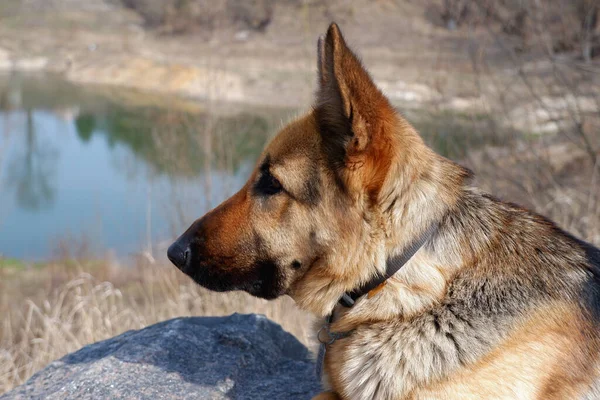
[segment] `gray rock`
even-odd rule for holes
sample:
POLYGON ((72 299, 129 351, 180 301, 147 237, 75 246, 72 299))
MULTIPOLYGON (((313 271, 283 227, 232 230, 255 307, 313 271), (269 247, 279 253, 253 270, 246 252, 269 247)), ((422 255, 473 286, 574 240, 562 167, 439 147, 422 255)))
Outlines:
POLYGON ((0 400, 15 399, 198 399, 309 399, 319 391, 320 386, 315 377, 314 366, 308 350, 290 334, 264 316, 235 314, 228 317, 207 317, 179 318, 160 323, 138 331, 130 331, 108 340, 89 345, 52 363, 29 379, 26 383, 0 397, 0 400))

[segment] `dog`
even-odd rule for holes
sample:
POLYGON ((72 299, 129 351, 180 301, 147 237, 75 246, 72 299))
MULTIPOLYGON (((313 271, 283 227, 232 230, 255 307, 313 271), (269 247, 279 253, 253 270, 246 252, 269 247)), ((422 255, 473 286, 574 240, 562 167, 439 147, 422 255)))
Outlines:
POLYGON ((390 105, 346 42, 335 22, 318 42, 318 86, 315 103, 311 111, 286 125, 267 145, 247 183, 240 191, 194 223, 168 248, 168 259, 200 285, 215 291, 242 290, 261 298, 272 299, 289 294, 299 307, 325 319, 320 333, 325 390, 314 399, 600 399, 600 250, 568 234, 547 219, 513 204, 502 202, 474 186, 471 171, 430 150, 412 126, 390 105))

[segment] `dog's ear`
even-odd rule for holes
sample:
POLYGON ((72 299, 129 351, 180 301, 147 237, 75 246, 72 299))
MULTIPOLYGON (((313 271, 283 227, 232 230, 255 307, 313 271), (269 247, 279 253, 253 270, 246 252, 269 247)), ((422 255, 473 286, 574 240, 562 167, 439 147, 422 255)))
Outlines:
POLYGON ((327 154, 334 167, 341 168, 352 163, 361 163, 360 156, 366 152, 381 132, 385 123, 389 121, 394 112, 389 102, 376 86, 356 55, 348 47, 338 26, 332 22, 325 37, 320 37, 318 43, 318 87, 315 111, 319 128, 327 154))

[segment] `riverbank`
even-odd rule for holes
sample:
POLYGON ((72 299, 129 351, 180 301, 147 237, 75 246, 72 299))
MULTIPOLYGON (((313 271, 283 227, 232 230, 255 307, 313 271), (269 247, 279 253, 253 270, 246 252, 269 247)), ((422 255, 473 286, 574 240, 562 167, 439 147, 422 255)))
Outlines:
POLYGON ((502 113, 501 123, 520 130, 546 133, 571 128, 573 116, 564 108, 576 108, 579 113, 592 113, 598 111, 589 79, 599 80, 597 74, 587 74, 576 80, 572 71, 560 71, 569 82, 563 88, 544 79, 555 71, 557 66, 543 57, 531 55, 520 56, 512 51, 511 38, 491 33, 481 26, 468 30, 448 30, 439 20, 431 5, 394 2, 357 2, 351 7, 338 2, 282 2, 273 7, 268 26, 261 30, 225 22, 212 28, 176 34, 149 27, 141 15, 116 0, 88 1, 54 0, 46 2, 6 0, 0 8, 0 71, 40 71, 56 73, 72 82, 130 88, 196 100, 296 108, 310 106, 315 86, 315 42, 331 20, 339 22, 351 44, 358 50, 375 79, 392 101, 402 109, 430 109, 470 113, 502 113))

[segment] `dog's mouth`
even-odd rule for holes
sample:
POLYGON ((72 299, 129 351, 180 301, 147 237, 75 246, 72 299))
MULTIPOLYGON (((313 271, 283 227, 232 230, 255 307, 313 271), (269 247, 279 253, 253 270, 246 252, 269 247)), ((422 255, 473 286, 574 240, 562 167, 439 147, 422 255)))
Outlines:
POLYGON ((184 264, 180 266, 176 264, 178 268, 200 286, 215 292, 242 291, 246 292, 256 297, 263 298, 269 300, 277 298, 285 293, 276 263, 272 261, 265 260, 256 262, 249 266, 244 267, 236 266, 229 267, 227 260, 195 260, 194 257, 189 257, 184 264))

